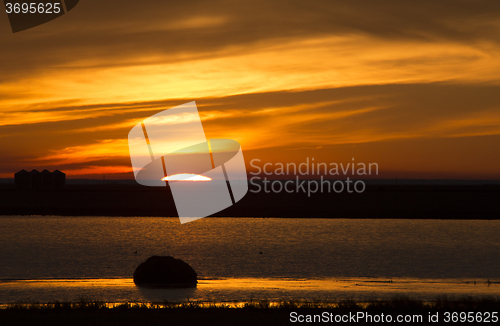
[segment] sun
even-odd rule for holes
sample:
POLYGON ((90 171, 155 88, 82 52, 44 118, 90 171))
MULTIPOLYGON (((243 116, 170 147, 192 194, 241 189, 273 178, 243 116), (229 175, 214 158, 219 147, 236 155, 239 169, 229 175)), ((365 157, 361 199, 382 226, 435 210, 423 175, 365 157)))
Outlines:
POLYGON ((168 176, 167 176, 161 179, 163 181, 189 181, 193 182, 202 181, 211 181, 212 179, 208 177, 201 175, 197 174, 185 173, 178 173, 180 174, 176 174, 168 176))

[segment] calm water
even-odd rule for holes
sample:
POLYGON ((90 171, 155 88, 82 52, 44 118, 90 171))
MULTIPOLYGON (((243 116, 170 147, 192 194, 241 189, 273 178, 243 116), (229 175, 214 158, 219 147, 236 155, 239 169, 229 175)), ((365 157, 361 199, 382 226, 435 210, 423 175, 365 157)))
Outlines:
POLYGON ((212 300, 285 299, 330 299, 349 298, 368 299, 408 293, 420 298, 430 298, 439 294, 499 295, 500 265, 500 221, 384 220, 230 218, 207 218, 180 226, 178 218, 50 217, 0 217, 0 295, 0 303, 22 300, 74 300, 82 297, 116 302, 123 301, 146 301, 193 299, 212 300), (135 287, 131 279, 135 267, 151 255, 170 255, 188 262, 198 273, 201 282, 195 290, 148 290, 135 287))

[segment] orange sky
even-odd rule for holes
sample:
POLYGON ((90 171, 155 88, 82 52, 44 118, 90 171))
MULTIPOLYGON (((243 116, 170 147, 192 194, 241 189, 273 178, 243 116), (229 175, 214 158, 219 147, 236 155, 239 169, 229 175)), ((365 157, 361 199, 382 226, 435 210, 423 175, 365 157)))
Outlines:
POLYGON ((70 177, 85 177, 130 178, 131 170, 127 141, 128 131, 141 120, 164 109, 196 100, 207 138, 230 138, 240 142, 247 162, 254 158, 272 162, 303 162, 308 157, 327 162, 378 162, 382 178, 500 178, 500 3, 496 1, 420 1, 416 3, 391 0, 374 4, 361 1, 203 1, 199 0, 180 3, 160 1, 109 1, 85 0, 66 15, 39 27, 13 34, 6 15, 0 15, 0 147, 2 155, 0 177, 10 177, 20 169, 61 169, 70 177))

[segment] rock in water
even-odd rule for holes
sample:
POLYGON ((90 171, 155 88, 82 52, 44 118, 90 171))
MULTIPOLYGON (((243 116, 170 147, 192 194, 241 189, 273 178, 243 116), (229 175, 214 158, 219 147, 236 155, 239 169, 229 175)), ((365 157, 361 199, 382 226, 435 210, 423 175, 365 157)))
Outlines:
POLYGON ((179 259, 176 259, 170 256, 152 256, 138 266, 135 271, 133 276, 135 285, 140 285, 164 287, 195 287, 197 283, 197 274, 191 266, 185 262, 179 259))

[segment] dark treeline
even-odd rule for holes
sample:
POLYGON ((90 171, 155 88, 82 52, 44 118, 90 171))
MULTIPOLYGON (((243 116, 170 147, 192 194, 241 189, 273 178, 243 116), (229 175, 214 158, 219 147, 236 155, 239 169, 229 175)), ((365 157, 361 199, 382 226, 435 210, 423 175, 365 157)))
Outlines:
MULTIPOLYGON (((500 195, 500 185, 368 185, 363 193, 340 193, 328 192, 309 194, 305 193, 265 192, 254 193, 249 191, 245 197, 234 205, 214 215, 218 217, 258 217, 375 218, 448 219, 498 219, 500 215, 500 206, 498 202, 500 195)), ((49 215, 72 216, 143 216, 176 217, 177 213, 169 187, 146 187, 138 185, 67 185, 65 189, 48 191, 26 190, 15 189, 14 185, 3 183, 0 187, 0 215, 49 215)))

